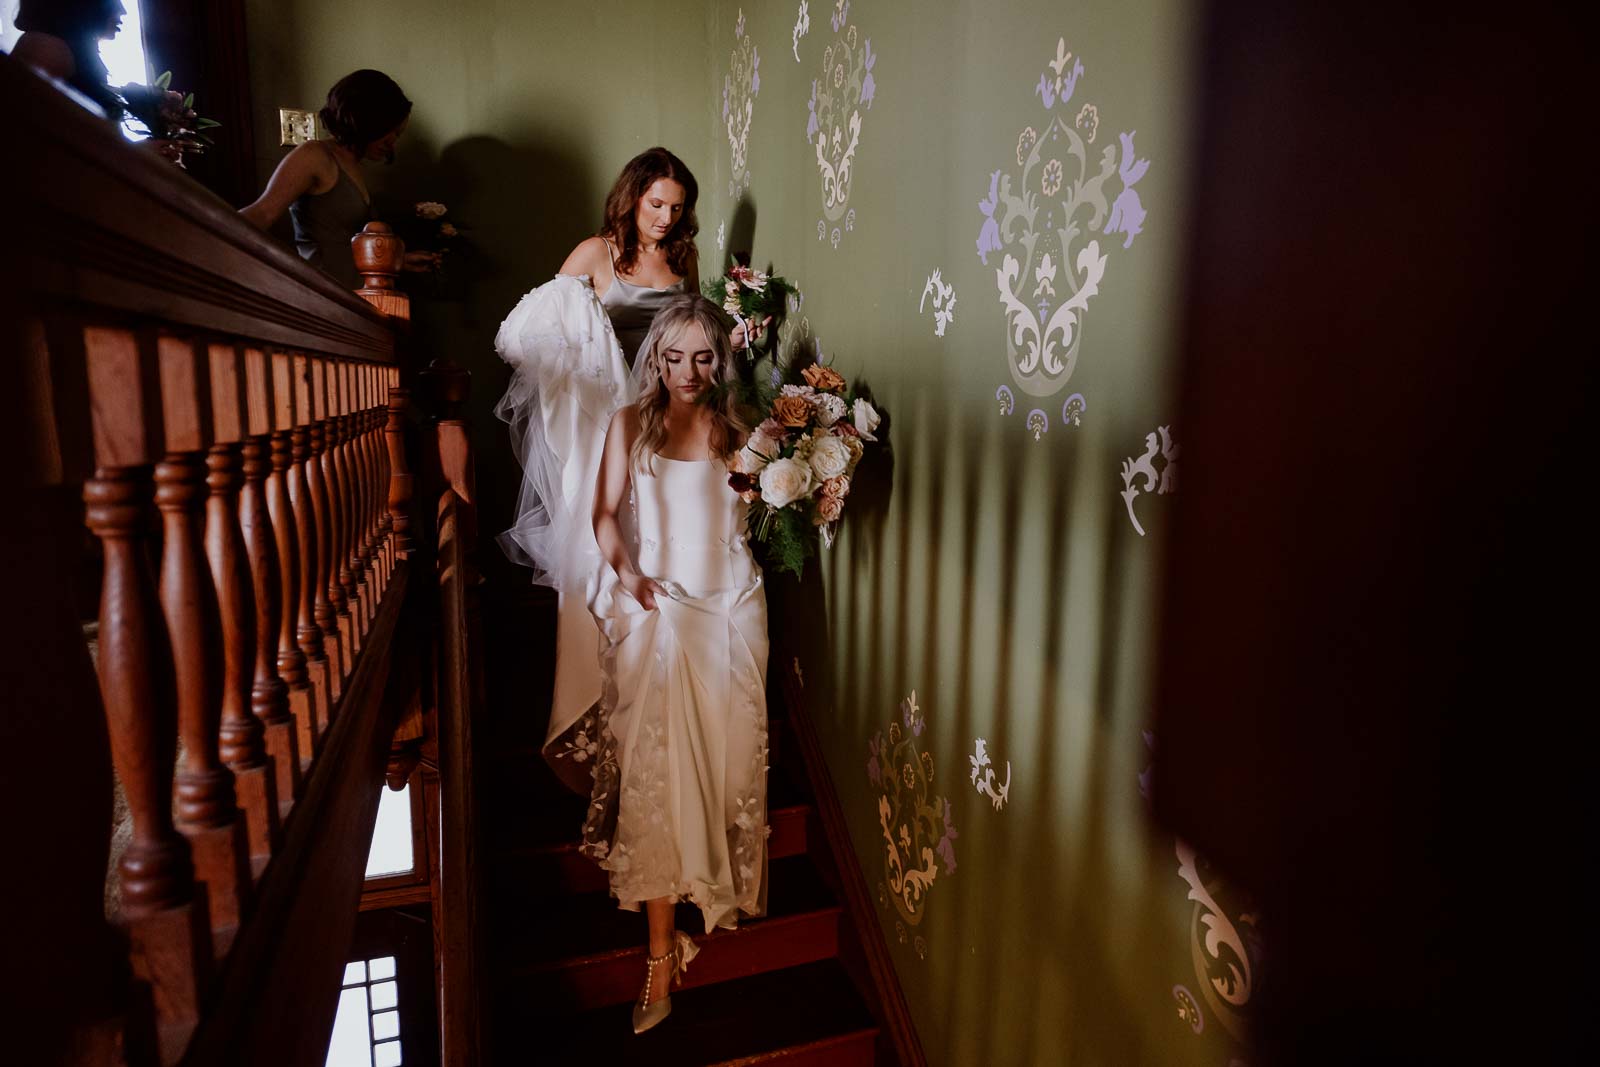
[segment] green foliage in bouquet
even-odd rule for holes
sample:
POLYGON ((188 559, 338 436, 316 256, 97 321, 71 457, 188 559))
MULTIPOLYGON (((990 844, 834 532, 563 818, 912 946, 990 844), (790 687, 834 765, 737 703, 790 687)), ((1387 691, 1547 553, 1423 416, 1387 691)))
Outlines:
POLYGON ((197 115, 193 108, 195 97, 193 93, 182 94, 170 88, 172 77, 171 71, 165 71, 151 85, 129 84, 116 91, 124 104, 126 116, 135 130, 156 139, 177 141, 185 152, 196 152, 215 143, 202 131, 219 127, 222 123, 197 115))
POLYGON ((855 395, 842 376, 830 368, 811 364, 797 374, 787 369, 773 386, 744 382, 739 388, 760 421, 730 465, 729 485, 749 504, 749 535, 765 568, 800 576, 820 537, 830 544, 841 517, 857 465, 868 450, 878 444, 873 432, 882 418, 867 397, 855 395))
POLYGON ((780 316, 785 312, 787 298, 797 290, 784 278, 736 264, 722 277, 708 280, 702 284, 703 295, 729 314, 738 316, 748 322, 758 322, 766 316, 780 316))

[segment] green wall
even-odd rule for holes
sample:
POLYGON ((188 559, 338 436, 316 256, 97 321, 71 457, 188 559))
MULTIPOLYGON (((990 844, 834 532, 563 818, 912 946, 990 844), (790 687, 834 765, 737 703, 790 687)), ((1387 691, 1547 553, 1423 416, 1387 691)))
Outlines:
MULTIPOLYGON (((1135 532, 1123 502, 1121 469, 1172 416, 1173 354, 1190 135, 1193 11, 1180 0, 1158 0, 1135 11, 1107 0, 1076 4, 852 1, 837 33, 834 2, 809 3, 810 32, 794 41, 798 4, 612 2, 604 6, 399 0, 382 8, 252 0, 250 34, 263 179, 281 153, 270 142, 278 105, 316 106, 332 80, 359 65, 390 71, 418 104, 399 165, 372 175, 380 201, 443 200, 474 229, 482 273, 466 301, 417 303, 418 332, 472 370, 484 529, 500 529, 517 477, 489 409, 507 377, 492 353, 494 328, 524 290, 548 278, 569 248, 596 226, 604 190, 627 157, 655 142, 672 146, 699 176, 702 262, 720 261, 719 235, 800 284, 805 300, 783 329, 785 351, 817 346, 848 377, 867 380, 891 417, 892 479, 885 493, 859 492, 839 542, 822 556, 829 617, 811 622, 819 649, 805 683, 858 851, 910 1003, 930 1063, 1227 1064, 1246 1055, 1234 1038, 1256 989, 1254 916, 1198 863, 1199 903, 1181 874, 1174 840, 1149 822, 1138 779, 1147 766, 1151 610, 1166 498, 1153 492, 1134 501, 1147 537, 1135 532), (1012 373, 995 269, 1017 242, 979 262, 980 207, 995 169, 1019 178, 1018 135, 1059 115, 1071 127, 1085 101, 1099 108, 1090 171, 1127 130, 1150 167, 1135 187, 1148 217, 1132 245, 1081 220, 1070 254, 1096 239, 1107 260, 1099 291, 1084 308, 1072 375, 1028 395, 1012 373), (828 49, 855 26, 852 69, 872 41, 874 99, 840 88, 862 121, 848 203, 818 241, 817 222, 826 215, 815 147, 807 141, 808 105, 828 49), (891 903, 878 803, 914 795, 942 811, 912 833, 915 853, 927 846, 935 875, 914 908, 891 903), (1084 68, 1069 105, 1048 112, 1036 88, 1061 39, 1084 68), (871 781, 867 762, 914 690, 922 727, 871 781), (745 168, 737 173, 723 118, 724 80, 738 70, 729 105, 752 104, 745 168), (999 810, 972 785, 969 759, 982 737, 1010 794, 999 810), (944 336, 919 301, 934 269, 957 294, 944 336), (939 852, 944 806, 954 816, 953 865, 939 852), (1062 405, 1075 393, 1085 400, 1080 425, 1063 424, 1062 405), (1035 407, 1049 420, 1037 441, 1025 422, 1035 407), (913 763, 911 788, 883 783, 913 763), (996 398, 1001 385, 1012 391, 1010 415, 996 398), (748 92, 755 52, 760 90, 748 92)), ((1056 255, 1058 306, 1072 267, 1056 255)), ((1102 187, 1109 205, 1125 185, 1115 173, 1102 187)))
MULTIPOLYGON (((392 75, 416 105, 395 165, 367 164, 367 178, 380 213, 406 209, 420 199, 443 201, 472 230, 474 282, 465 300, 417 300, 413 308, 420 352, 448 352, 474 375, 470 413, 479 447, 478 475, 486 529, 501 529, 514 504, 518 475, 492 407, 510 374, 493 353, 494 331, 522 293, 552 276, 572 247, 598 227, 605 192, 630 156, 659 142, 673 147, 694 167, 706 144, 706 104, 714 78, 702 60, 711 12, 702 5, 618 0, 596 7, 503 0, 459 0, 456 4, 400 0, 378 6, 296 0, 247 0, 252 91, 258 135, 257 154, 263 183, 286 150, 277 145, 278 107, 320 108, 329 86, 354 68, 374 67, 392 75)), ((497 552, 486 552, 485 565, 502 566, 497 552)))
MULTIPOLYGON (((748 190, 735 172, 718 89, 701 222, 707 234, 743 215, 738 244, 801 285, 805 301, 783 330, 791 345, 805 343, 804 319, 836 370, 868 382, 892 416, 893 477, 885 513, 863 498, 823 563, 829 619, 810 624, 834 654, 814 657, 832 677, 805 679, 856 846, 931 1063, 1224 1064, 1244 1055, 1227 1028, 1249 1009, 1243 966, 1227 1001, 1206 984, 1230 976, 1230 942, 1254 955, 1251 919, 1215 880, 1205 880, 1228 934, 1208 952, 1171 837, 1151 825, 1138 781, 1151 756, 1146 740, 1154 587, 1165 496, 1141 495, 1133 504, 1148 536, 1135 532, 1122 498, 1122 462, 1144 452, 1145 435, 1170 422, 1189 144, 1195 13, 1180 0, 1144 4, 960 3, 810 2, 809 32, 795 43, 797 4, 717 3, 713 52, 720 75, 743 65, 741 27, 761 56, 747 149, 748 190), (1006 319, 995 277, 1002 255, 976 253, 992 171, 1022 177, 1016 149, 1023 129, 1045 130, 1052 113, 1036 89, 1062 39, 1084 69, 1061 116, 1073 127, 1083 103, 1095 104, 1100 122, 1087 154, 1094 175, 1103 150, 1127 130, 1150 169, 1133 183, 1148 215, 1136 240, 1096 232, 1085 212, 1071 254, 1097 239, 1108 260, 1098 293, 1086 303, 1074 371, 1046 396, 1027 396, 1009 369, 1006 319), (861 116, 851 188, 842 219, 827 219, 822 174, 806 134, 813 88, 842 44, 849 54, 834 113, 848 143, 850 114, 861 116), (896 908, 879 798, 889 804, 935 875, 909 907, 896 908), (1010 794, 999 811, 971 780, 975 741, 982 737, 1010 794), (955 289, 954 315, 941 336, 920 301, 933 270, 955 289), (866 765, 897 720, 905 747, 879 759, 875 784, 866 765), (924 726, 907 741, 901 705, 914 691, 924 726), (954 813, 953 868, 939 852, 946 804, 954 813), (1087 405, 1077 426, 1061 423, 1063 402, 1077 392, 1087 405), (863 106, 859 86, 871 41, 872 101, 863 106), (1049 419, 1037 441, 1025 421, 1035 406, 1049 419), (910 762, 912 786, 885 785, 910 762), (1015 408, 1005 416, 995 394, 1009 387, 1015 408)), ((1068 266, 1056 255, 1056 288, 1064 300, 1068 266)), ((1110 203, 1124 186, 1119 172, 1102 187, 1110 203)), ((735 108, 748 96, 748 82, 734 85, 735 108)))

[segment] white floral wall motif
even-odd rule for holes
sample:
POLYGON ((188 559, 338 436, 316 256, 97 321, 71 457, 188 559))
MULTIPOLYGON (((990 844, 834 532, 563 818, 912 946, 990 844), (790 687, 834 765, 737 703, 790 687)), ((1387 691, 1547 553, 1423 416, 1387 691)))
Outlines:
POLYGON ((975 750, 973 755, 968 757, 971 768, 971 780, 978 794, 989 798, 995 810, 1000 811, 1008 801, 1011 778, 1011 765, 1009 759, 1006 763, 1004 783, 997 783, 996 769, 989 756, 986 739, 978 738, 975 742, 975 750))
POLYGON ((956 298, 953 284, 944 282, 941 270, 935 269, 927 280, 919 304, 919 314, 925 311, 931 296, 935 322, 935 336, 944 338, 947 327, 953 319, 953 314, 956 298))
POLYGON ((1175 492, 1177 487, 1177 462, 1179 450, 1169 426, 1162 426, 1146 435, 1145 450, 1139 456, 1126 458, 1122 464, 1121 475, 1124 487, 1120 495, 1124 500, 1131 523, 1140 536, 1145 536, 1145 531, 1134 511, 1134 500, 1144 493, 1169 494, 1175 492))
MULTIPOLYGON (((1143 228, 1146 213, 1135 186, 1148 170, 1149 161, 1135 156, 1134 130, 1119 134, 1118 143, 1095 147, 1101 120, 1099 105, 1087 102, 1073 111, 1071 103, 1085 73, 1084 61, 1068 50, 1063 37, 1032 88, 1045 113, 1024 124, 1003 164, 989 171, 987 194, 977 201, 981 219, 976 248, 981 264, 994 267, 997 297, 1005 316, 1008 366, 1013 386, 1040 400, 1056 395, 1073 376, 1081 350, 1088 313, 1107 276, 1112 244, 1099 238, 1121 233, 1121 249, 1128 249, 1143 228)), ((1043 438, 1052 420, 1043 406, 1028 410, 1026 424, 1036 440, 1043 438)), ((1063 409, 1062 422, 1077 424, 1063 409)))
POLYGON ((748 145, 755 101, 760 89, 760 54, 751 37, 747 34, 744 13, 740 10, 735 26, 735 45, 731 53, 729 71, 724 80, 722 116, 730 148, 730 164, 729 195, 733 196, 749 186, 748 145))
POLYGON ((817 224, 818 239, 838 248, 844 234, 854 229, 856 218, 850 203, 856 154, 860 146, 865 112, 870 110, 875 98, 876 87, 874 69, 877 59, 870 41, 850 19, 850 0, 837 0, 829 22, 835 37, 825 48, 819 76, 812 83, 806 131, 806 142, 814 147, 820 182, 822 215, 817 224))
POLYGON ((800 62, 798 51, 798 44, 801 38, 807 35, 810 29, 809 0, 801 0, 795 24, 792 31, 792 48, 796 63, 800 62))

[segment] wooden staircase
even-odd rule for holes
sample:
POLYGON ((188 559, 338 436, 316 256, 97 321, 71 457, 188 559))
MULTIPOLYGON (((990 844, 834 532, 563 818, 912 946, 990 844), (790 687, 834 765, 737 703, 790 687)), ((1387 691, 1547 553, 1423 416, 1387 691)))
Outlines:
POLYGON ((702 948, 673 995, 673 1014, 646 1035, 633 1035, 629 1015, 645 974, 643 913, 621 911, 609 895, 605 872, 578 851, 578 834, 588 803, 559 784, 537 750, 545 732, 552 668, 555 598, 540 588, 484 597, 487 730, 480 771, 485 899, 487 1045, 491 1062, 702 1064, 758 1063, 864 1065, 883 1062, 879 1029, 856 978, 841 960, 841 946, 851 935, 810 788, 780 701, 771 699, 769 797, 769 915, 707 936, 697 909, 680 904, 677 923, 702 948))

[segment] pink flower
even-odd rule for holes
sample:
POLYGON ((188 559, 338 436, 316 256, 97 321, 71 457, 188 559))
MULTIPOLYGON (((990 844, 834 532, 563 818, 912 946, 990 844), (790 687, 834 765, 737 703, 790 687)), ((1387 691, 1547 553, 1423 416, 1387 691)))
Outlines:
POLYGON ((817 503, 818 524, 838 521, 842 514, 843 504, 843 497, 828 495, 825 490, 817 503))
POLYGON ((782 440, 787 432, 786 428, 776 420, 769 417, 762 422, 756 429, 755 433, 773 440, 782 440))

